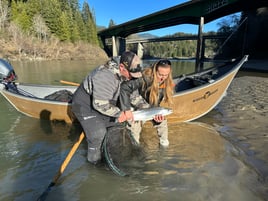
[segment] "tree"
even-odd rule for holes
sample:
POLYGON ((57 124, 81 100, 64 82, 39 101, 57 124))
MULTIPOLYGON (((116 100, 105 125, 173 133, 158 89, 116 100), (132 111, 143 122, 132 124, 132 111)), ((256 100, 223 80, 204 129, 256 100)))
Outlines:
POLYGON ((72 29, 72 40, 73 42, 81 40, 83 41, 87 41, 86 32, 85 24, 84 24, 81 13, 79 11, 75 11, 74 16, 73 24, 72 29))
POLYGON ((82 13, 82 17, 86 28, 86 33, 88 41, 89 42, 93 44, 98 44, 97 31, 96 25, 95 23, 95 19, 90 10, 88 3, 84 2, 83 4, 82 13))
POLYGON ((116 25, 114 21, 111 19, 110 19, 108 27, 109 28, 116 25))
POLYGON ((5 26, 6 21, 7 23, 8 17, 8 2, 5 0, 0 0, 0 30, 2 30, 5 26))
POLYGON ((46 41, 49 34, 49 32, 48 28, 45 23, 41 15, 39 14, 38 14, 34 16, 33 23, 33 28, 36 33, 39 40, 43 40, 44 39, 46 41))
POLYGON ((13 3, 12 1, 11 14, 11 20, 15 23, 25 32, 29 32, 31 28, 32 24, 32 21, 30 15, 28 15, 27 10, 27 5, 25 3, 21 2, 13 3))
POLYGON ((65 11, 66 12, 62 12, 62 13, 59 20, 60 20, 60 24, 58 37, 59 37, 61 41, 70 41, 71 39, 71 33, 69 17, 67 12, 65 11))

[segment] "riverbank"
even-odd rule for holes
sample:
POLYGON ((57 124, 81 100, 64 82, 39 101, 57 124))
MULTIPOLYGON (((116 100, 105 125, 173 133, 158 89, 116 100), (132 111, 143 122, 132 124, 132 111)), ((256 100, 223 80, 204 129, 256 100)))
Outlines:
POLYGON ((31 61, 50 60, 91 60, 94 62, 101 60, 107 60, 108 57, 105 51, 99 46, 86 43, 66 43, 68 42, 63 43, 57 40, 50 41, 46 42, 35 42, 33 46, 33 41, 27 40, 23 41, 23 44, 15 43, 11 41, 7 41, 4 39, 0 39, 0 58, 4 58, 11 61, 18 61, 27 60, 31 61))

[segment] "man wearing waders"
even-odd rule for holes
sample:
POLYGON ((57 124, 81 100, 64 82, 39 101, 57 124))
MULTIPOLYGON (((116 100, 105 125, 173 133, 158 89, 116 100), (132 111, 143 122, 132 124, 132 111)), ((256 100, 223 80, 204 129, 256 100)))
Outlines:
POLYGON ((98 67, 87 75, 74 94, 72 102, 72 110, 82 127, 85 133, 88 145, 88 149, 87 158, 89 162, 95 164, 101 160, 101 146, 107 130, 107 128, 115 124, 115 122, 123 122, 127 120, 133 120, 132 112, 128 111, 122 112, 117 105, 118 98, 120 91, 120 85, 123 80, 129 80, 133 78, 141 77, 141 73, 140 60, 138 56, 132 52, 128 51, 122 54, 121 57, 114 57, 105 64, 98 67))

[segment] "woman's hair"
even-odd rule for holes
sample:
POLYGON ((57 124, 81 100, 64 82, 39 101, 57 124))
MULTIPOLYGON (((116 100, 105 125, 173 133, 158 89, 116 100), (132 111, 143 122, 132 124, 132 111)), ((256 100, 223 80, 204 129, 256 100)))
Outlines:
POLYGON ((173 100, 172 98, 174 85, 172 77, 172 73, 171 62, 168 60, 159 60, 158 62, 154 63, 151 67, 144 70, 143 73, 145 80, 143 87, 145 93, 145 97, 149 97, 149 102, 151 105, 158 106, 159 102, 159 84, 157 80, 157 71, 159 67, 166 68, 170 68, 170 72, 168 76, 161 85, 164 89, 165 87, 163 101, 167 103, 171 106, 173 104, 173 100), (146 86, 149 81, 150 85, 151 86, 146 86))

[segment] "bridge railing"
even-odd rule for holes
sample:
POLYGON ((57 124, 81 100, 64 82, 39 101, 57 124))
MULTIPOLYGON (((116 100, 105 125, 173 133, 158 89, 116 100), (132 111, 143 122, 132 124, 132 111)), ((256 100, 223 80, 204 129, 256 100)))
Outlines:
MULTIPOLYGON (((144 43, 159 42, 179 41, 188 40, 199 40, 198 35, 193 35, 189 36, 185 36, 171 37, 166 37, 148 38, 137 38, 125 39, 125 43, 126 47, 128 44, 138 44, 136 45, 137 49, 133 51, 136 52, 139 57, 142 58, 143 56, 143 45, 144 43)), ((202 41, 203 43, 202 47, 205 48, 205 44, 206 40, 221 39, 225 40, 226 39, 228 38, 228 35, 220 34, 216 35, 205 35, 202 37, 202 41)), ((111 39, 113 38, 107 38, 106 41, 107 49, 109 46, 109 48, 111 52, 113 47, 114 41, 111 39)), ((203 48, 201 58, 204 58, 205 50, 203 48)))

